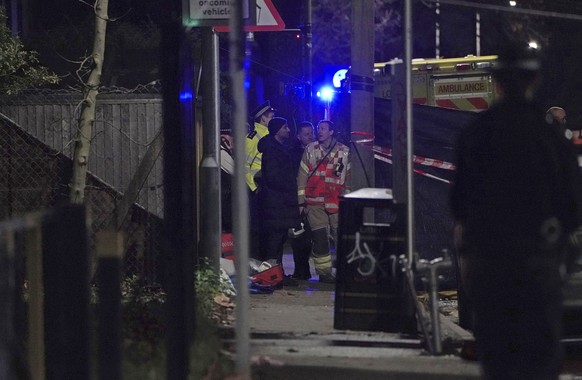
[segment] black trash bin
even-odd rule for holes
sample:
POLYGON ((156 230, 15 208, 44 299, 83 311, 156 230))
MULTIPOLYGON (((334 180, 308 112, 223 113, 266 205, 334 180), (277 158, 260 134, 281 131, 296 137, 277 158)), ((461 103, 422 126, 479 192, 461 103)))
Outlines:
POLYGON ((406 205, 393 203, 391 189, 365 188, 356 191, 340 198, 337 256, 337 273, 334 318, 334 329, 412 333, 417 333, 417 326, 414 305, 408 291, 406 280, 399 262, 399 257, 406 254, 406 205))

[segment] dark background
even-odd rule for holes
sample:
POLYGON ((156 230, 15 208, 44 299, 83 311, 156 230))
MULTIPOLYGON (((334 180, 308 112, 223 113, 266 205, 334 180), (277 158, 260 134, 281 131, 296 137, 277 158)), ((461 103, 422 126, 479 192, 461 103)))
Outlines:
MULTIPOLYGON (((497 54, 499 45, 508 39, 535 40, 540 44, 547 61, 543 83, 540 90, 540 101, 547 106, 558 104, 567 108, 570 123, 582 126, 582 82, 578 68, 582 59, 582 21, 559 18, 522 15, 502 11, 441 4, 438 19, 435 13, 435 3, 428 0, 413 1, 414 17, 414 57, 435 57, 435 22, 440 24, 440 54, 444 57, 460 57, 475 53, 475 14, 478 10, 481 17, 481 55, 497 54)), ((77 85, 79 79, 75 74, 78 62, 91 51, 93 31, 93 11, 88 4, 75 0, 52 0, 49 5, 43 0, 2 0, 8 11, 9 21, 28 48, 39 51, 41 62, 63 77, 62 86, 77 85)), ((294 30, 303 28, 305 21, 305 0, 272 0, 290 31, 255 33, 249 74, 251 87, 248 102, 250 108, 266 99, 271 99, 288 118, 300 117, 304 105, 301 88, 307 80, 303 66, 304 36, 294 30)), ((168 3, 155 0, 117 0, 109 3, 109 16, 114 21, 109 24, 105 64, 102 81, 105 86, 117 86, 129 88, 159 80, 159 26, 168 3)), ((333 67, 350 65, 351 11, 349 0, 314 0, 313 5, 313 82, 318 84, 333 67)), ((376 0, 376 44, 375 63, 403 56, 400 32, 402 26, 402 0, 376 0)), ((575 15, 582 15, 582 0, 519 0, 521 8, 575 15)), ((464 2, 478 6, 488 5, 507 8, 507 0, 481 0, 464 2)), ((195 59, 203 54, 199 47, 199 30, 192 30, 195 59)), ((221 60, 228 61, 227 34, 221 34, 221 60)), ((221 65, 222 72, 227 73, 228 67, 226 62, 221 65)))
MULTIPOLYGON (((526 41, 535 40, 541 46, 546 62, 538 99, 546 106, 560 105, 566 108, 573 129, 582 127, 582 82, 579 68, 582 61, 582 21, 515 14, 498 10, 480 10, 481 55, 497 54, 499 45, 510 39, 526 41)), ((301 31, 305 23, 303 0, 273 0, 289 31, 255 33, 253 42, 249 44, 249 83, 248 102, 250 110, 267 98, 279 111, 279 115, 298 122, 304 118, 305 101, 304 36, 301 31)), ((38 51, 41 62, 63 78, 59 88, 77 87, 87 73, 76 73, 80 61, 92 50, 94 16, 91 6, 76 0, 51 0, 49 6, 45 0, 0 1, 8 8, 9 22, 28 48, 38 51)), ((110 2, 109 15, 113 22, 109 23, 102 84, 107 87, 133 88, 160 80, 160 23, 164 21, 164 0, 117 0, 110 2)), ((460 57, 475 53, 476 8, 440 5, 440 16, 436 16, 434 2, 416 0, 414 4, 414 57, 430 58, 435 56, 435 23, 440 23, 440 56, 445 57, 460 57)), ((350 4, 348 0, 313 0, 313 82, 319 84, 332 70, 350 65, 351 45, 350 4)), ((447 184, 419 176, 416 184, 417 240, 419 249, 427 256, 439 255, 442 248, 450 246, 450 226, 452 222, 447 210, 447 184)), ((472 114, 415 105, 415 154, 449 161, 455 135, 472 114)), ((376 4, 375 35, 375 63, 403 56, 401 0, 377 0, 376 4)), ((220 34, 220 49, 222 129, 229 128, 228 34, 220 34)), ((520 7, 582 16, 582 0, 519 0, 520 7)), ((390 107, 383 100, 376 100, 377 144, 390 147, 389 126, 384 124, 389 118, 390 107)), ((205 52, 200 48, 200 29, 192 29, 191 34, 194 61, 198 65, 205 52)), ((390 165, 379 163, 376 167, 379 187, 389 187, 390 171, 390 165)), ((472 4, 507 6, 507 0, 480 0, 472 4)), ((322 103, 314 101, 314 123, 322 117, 322 103)), ((434 175, 445 178, 448 174, 435 169, 434 175)))

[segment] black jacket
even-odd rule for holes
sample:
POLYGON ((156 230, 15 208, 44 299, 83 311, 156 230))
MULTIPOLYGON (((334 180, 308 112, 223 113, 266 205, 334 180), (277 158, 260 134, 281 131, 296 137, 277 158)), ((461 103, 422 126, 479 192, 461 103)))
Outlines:
POLYGON ((545 123, 543 110, 524 100, 506 100, 479 115, 476 121, 460 134, 457 149, 457 169, 452 192, 451 203, 454 216, 464 227, 464 239, 480 244, 486 242, 495 243, 519 240, 549 242, 544 230, 552 219, 559 222, 557 239, 563 238, 581 224, 582 206, 581 177, 571 144, 556 128, 545 123))
POLYGON ((297 138, 296 138, 291 137, 291 142, 289 142, 291 153, 296 174, 298 173, 300 164, 305 148, 297 138))
POLYGON ((299 217, 297 195, 297 183, 296 179, 297 171, 297 167, 294 161, 292 151, 288 145, 280 143, 270 134, 259 140, 258 149, 262 154, 262 180, 258 195, 260 213, 261 221, 266 228, 275 229, 285 229, 293 227, 298 223, 299 217))

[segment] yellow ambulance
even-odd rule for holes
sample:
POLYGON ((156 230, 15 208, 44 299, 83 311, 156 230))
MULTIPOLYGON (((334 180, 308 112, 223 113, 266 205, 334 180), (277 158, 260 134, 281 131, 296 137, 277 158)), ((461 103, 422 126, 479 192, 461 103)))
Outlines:
MULTIPOLYGON (((487 56, 476 56, 470 55, 463 58, 417 59, 413 59, 412 66, 412 81, 413 103, 418 104, 478 112, 488 109, 496 98, 496 90, 491 74, 491 68, 495 63, 497 56, 493 55, 487 56)), ((391 91, 392 65, 399 63, 399 60, 393 60, 388 62, 374 63, 374 86, 375 97, 384 98, 391 98, 391 91)))

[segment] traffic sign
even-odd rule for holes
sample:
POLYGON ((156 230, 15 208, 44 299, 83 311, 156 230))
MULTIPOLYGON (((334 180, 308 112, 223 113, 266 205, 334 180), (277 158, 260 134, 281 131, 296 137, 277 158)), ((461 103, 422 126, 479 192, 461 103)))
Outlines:
MULTIPOLYGON (((183 25, 191 27, 202 27, 224 25, 228 25, 231 12, 231 3, 239 0, 182 0, 183 6, 183 25)), ((255 9, 258 9, 255 0, 242 0, 243 19, 245 24, 256 25, 255 16, 255 9)))
MULTIPOLYGON (((256 0, 256 7, 255 9, 256 21, 255 25, 245 25, 244 30, 248 32, 275 31, 280 31, 285 29, 285 24, 283 20, 271 0, 256 0)), ((230 28, 226 25, 215 26, 215 31, 220 32, 228 32, 230 28)))

